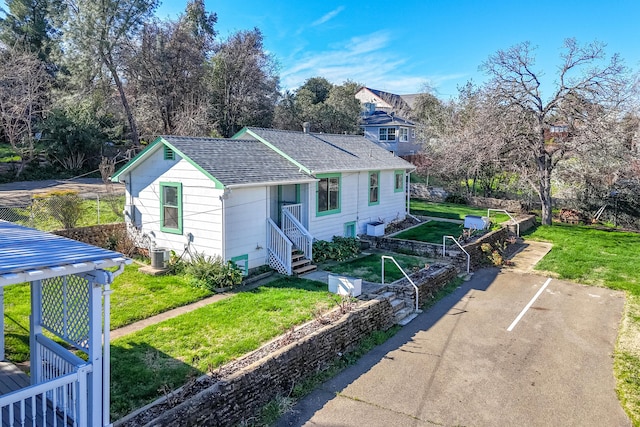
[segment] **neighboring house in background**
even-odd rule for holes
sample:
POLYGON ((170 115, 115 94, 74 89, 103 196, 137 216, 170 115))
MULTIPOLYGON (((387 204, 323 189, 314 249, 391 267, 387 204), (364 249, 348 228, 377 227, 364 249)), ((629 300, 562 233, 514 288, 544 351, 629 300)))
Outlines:
POLYGON ((354 96, 363 104, 372 104, 375 106, 375 110, 384 111, 388 113, 392 112, 399 115, 406 115, 410 113, 419 94, 415 94, 399 95, 366 87, 362 87, 354 96))
POLYGON ((393 113, 388 113, 384 111, 377 111, 365 110, 362 115, 360 126, 363 130, 366 138, 398 156, 405 156, 417 154, 421 150, 421 145, 416 136, 416 126, 413 122, 398 116, 393 113))
POLYGON ((368 223, 401 220, 407 215, 406 183, 413 166, 360 136, 348 135, 317 134, 246 127, 231 139, 196 138, 172 136, 159 137, 145 150, 116 173, 111 180, 125 183, 127 221, 138 234, 148 236, 156 246, 170 249, 181 255, 186 248, 209 255, 217 255, 240 266, 244 271, 267 264, 285 274, 300 273, 313 268, 309 263, 312 259, 311 243, 315 240, 329 240, 334 236, 355 236, 366 232, 368 223), (297 260, 291 253, 297 248, 303 255, 303 259, 297 260))

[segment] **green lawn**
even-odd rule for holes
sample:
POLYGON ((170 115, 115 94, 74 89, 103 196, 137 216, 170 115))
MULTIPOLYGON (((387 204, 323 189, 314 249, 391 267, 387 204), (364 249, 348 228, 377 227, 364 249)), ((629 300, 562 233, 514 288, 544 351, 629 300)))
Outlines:
MULTIPOLYGON (((410 204, 410 210, 413 215, 420 215, 451 219, 464 220, 465 215, 487 216, 487 209, 472 207, 472 206, 448 203, 436 203, 415 199, 411 199, 410 204)), ((490 215, 492 223, 501 223, 510 219, 506 214, 492 211, 490 215)))
POLYGON ((440 221, 430 221, 423 224, 403 231, 393 237, 398 239, 413 240, 434 243, 442 243, 443 236, 451 235, 456 239, 462 235, 464 225, 440 221))
POLYGON ((526 236, 530 239, 550 241, 554 244, 552 251, 537 265, 536 269, 555 273, 561 278, 625 291, 627 295, 625 318, 622 323, 614 356, 614 369, 617 382, 617 393, 634 426, 640 426, 640 273, 640 234, 635 233, 599 230, 589 227, 557 224, 552 226, 541 226, 526 236))
MULTIPOLYGON (((113 293, 111 299, 111 324, 112 330, 173 308, 197 301, 212 294, 204 289, 191 287, 183 276, 151 276, 138 272, 139 265, 133 264, 125 267, 125 271, 115 279, 112 285, 113 293)), ((30 289, 28 284, 20 284, 5 287, 6 347, 7 358, 14 362, 21 362, 29 359, 29 339, 30 289)))
MULTIPOLYGON (((334 273, 361 278, 366 281, 381 283, 381 254, 371 254, 365 256, 341 263, 324 265, 320 268, 334 273)), ((393 254, 394 258, 407 274, 424 267, 426 262, 433 262, 429 259, 409 255, 393 254)), ((385 283, 389 283, 404 277, 392 261, 386 259, 385 264, 385 283)))
POLYGON ((113 341, 111 349, 112 383, 112 412, 115 419, 161 396, 165 391, 182 385, 190 378, 216 368, 255 349, 294 326, 313 319, 315 313, 336 305, 339 297, 328 292, 324 283, 295 278, 282 278, 266 286, 260 287, 252 291, 239 293, 229 298, 155 325, 113 341))

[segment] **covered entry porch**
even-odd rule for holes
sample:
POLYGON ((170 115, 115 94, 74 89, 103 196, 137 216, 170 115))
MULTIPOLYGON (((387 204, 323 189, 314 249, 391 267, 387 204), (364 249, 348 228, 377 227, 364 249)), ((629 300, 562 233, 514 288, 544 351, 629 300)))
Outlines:
POLYGON ((0 220, 0 368, 3 374, 0 378, 0 426, 109 426, 109 385, 109 306, 110 284, 130 260, 118 253, 0 220), (5 360, 4 293, 6 287, 24 282, 29 283, 31 309, 29 326, 30 376, 23 375, 5 360))

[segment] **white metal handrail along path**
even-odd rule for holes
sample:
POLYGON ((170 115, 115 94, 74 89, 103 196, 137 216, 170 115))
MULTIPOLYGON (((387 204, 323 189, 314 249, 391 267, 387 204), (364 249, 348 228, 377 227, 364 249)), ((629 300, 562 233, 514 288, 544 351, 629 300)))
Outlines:
POLYGON ((269 265, 283 274, 292 275, 292 267, 291 254, 293 245, 280 228, 269 218, 267 218, 267 243, 268 261, 269 265))
POLYGON ((511 220, 512 220, 514 224, 516 224, 517 231, 517 235, 519 238, 520 234, 520 224, 516 222, 515 218, 507 211, 503 209, 498 209, 488 208, 487 211, 487 218, 490 218, 490 211, 494 211, 503 212, 508 215, 511 220))
POLYGON ((442 257, 446 256, 446 239, 451 239, 467 256, 467 275, 470 271, 470 255, 460 244, 454 237, 449 235, 450 236, 443 236, 442 253, 442 257))
POLYGON ((385 259, 389 259, 394 262, 397 267, 414 288, 415 292, 415 310, 418 311, 419 309, 419 289, 415 284, 399 265, 393 257, 384 255, 381 258, 381 266, 382 270, 381 272, 382 284, 384 285, 385 281, 384 280, 385 274, 384 276, 384 271, 385 259))
POLYGON ((282 229, 285 234, 293 244, 294 247, 302 251, 307 259, 312 260, 312 248, 313 238, 311 235, 295 216, 288 210, 283 207, 282 212, 282 229))

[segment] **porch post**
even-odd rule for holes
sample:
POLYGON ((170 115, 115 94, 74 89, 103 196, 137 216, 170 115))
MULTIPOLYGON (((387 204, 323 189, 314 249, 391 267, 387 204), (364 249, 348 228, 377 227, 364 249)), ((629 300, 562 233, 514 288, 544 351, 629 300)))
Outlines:
POLYGON ((88 401, 89 409, 89 425, 94 426, 102 426, 102 407, 103 403, 102 398, 103 365, 102 354, 102 286, 96 281, 95 277, 88 277, 90 290, 89 307, 89 360, 92 366, 92 371, 89 386, 89 397, 88 401))
POLYGON ((36 337, 38 334, 42 334, 42 281, 40 280, 30 281, 31 295, 30 335, 30 374, 31 384, 34 385, 38 384, 42 378, 42 369, 41 364, 42 358, 41 349, 36 341, 36 337))
POLYGON ((0 361, 5 360, 5 348, 4 327, 4 287, 0 286, 0 361))

